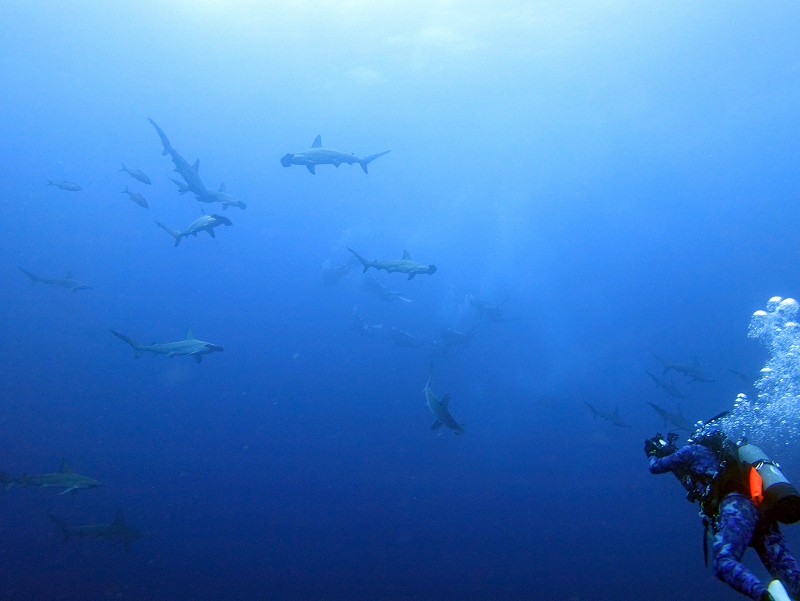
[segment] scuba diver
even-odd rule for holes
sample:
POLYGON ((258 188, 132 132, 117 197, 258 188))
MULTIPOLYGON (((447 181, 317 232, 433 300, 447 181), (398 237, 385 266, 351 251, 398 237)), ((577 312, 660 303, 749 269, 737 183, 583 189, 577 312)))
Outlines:
POLYGON ((654 474, 673 472, 687 491, 687 500, 700 503, 700 513, 705 528, 704 551, 707 566, 709 529, 712 533, 713 567, 716 576, 737 591, 756 601, 790 601, 787 588, 795 600, 800 598, 800 566, 790 550, 778 527, 778 522, 793 523, 800 520, 800 492, 786 480, 777 464, 773 462, 755 445, 745 443, 738 445, 712 423, 726 414, 720 414, 697 430, 685 446, 678 449, 675 443, 679 435, 671 432, 665 439, 660 433, 645 441, 645 452, 649 458, 649 471, 654 474), (749 545, 755 549, 764 565, 775 580, 767 587, 740 561, 749 545))

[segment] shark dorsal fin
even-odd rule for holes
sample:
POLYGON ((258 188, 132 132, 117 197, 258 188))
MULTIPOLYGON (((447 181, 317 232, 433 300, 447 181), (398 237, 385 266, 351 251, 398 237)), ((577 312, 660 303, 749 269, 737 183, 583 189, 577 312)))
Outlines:
POLYGON ((441 401, 440 401, 443 408, 447 409, 449 404, 450 398, 449 392, 442 397, 441 401))
POLYGON ((317 135, 314 140, 312 144, 312 148, 321 148, 321 135, 317 135))
POLYGON ((187 328, 185 338, 187 340, 193 340, 194 338, 193 333, 191 328, 187 328))
POLYGON ((200 163, 199 158, 193 163, 192 167, 196 174, 197 172, 199 175, 199 167, 200 163))
POLYGON ((117 526, 122 525, 125 523, 123 512, 121 510, 117 510, 114 520, 112 524, 117 526))
POLYGON ((60 469, 60 473, 72 473, 72 471, 66 459, 62 458, 61 466, 60 469))
POLYGON ((403 251, 403 255, 402 259, 405 260, 412 260, 410 255, 407 250, 404 249, 403 251))
POLYGON ((226 184, 222 182, 218 190, 219 192, 226 193, 227 191, 226 184))

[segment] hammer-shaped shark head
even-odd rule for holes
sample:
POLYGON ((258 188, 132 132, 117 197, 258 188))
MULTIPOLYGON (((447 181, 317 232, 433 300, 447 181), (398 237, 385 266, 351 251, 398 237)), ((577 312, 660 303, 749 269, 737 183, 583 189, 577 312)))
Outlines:
POLYGON ((292 159, 293 159, 295 155, 291 153, 287 153, 287 154, 283 156, 280 160, 282 166, 286 167, 290 167, 292 164, 292 159))
POLYGON ((222 224, 226 226, 233 226, 232 221, 228 218, 224 216, 218 214, 214 214, 210 217, 212 217, 220 224, 222 224))

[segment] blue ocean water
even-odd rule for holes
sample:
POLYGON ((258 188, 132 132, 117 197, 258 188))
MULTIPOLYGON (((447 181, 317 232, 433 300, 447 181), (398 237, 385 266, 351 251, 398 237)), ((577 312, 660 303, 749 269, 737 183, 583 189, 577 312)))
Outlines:
MULTIPOLYGON (((739 598, 703 568, 700 520, 673 478, 648 474, 641 442, 665 426, 647 401, 699 421, 731 407, 738 392, 750 394, 768 351, 747 336, 749 317, 773 295, 798 296, 796 222, 800 192, 800 48, 796 45, 800 8, 790 3, 478 2, 144 1, 129 5, 75 0, 0 4, 0 41, 3 234, 0 247, 0 470, 13 476, 57 471, 62 459, 103 486, 62 496, 57 489, 14 486, 0 497, 0 599, 316 599, 320 600, 549 599, 585 600, 739 598), (383 301, 366 289, 358 266, 333 285, 323 283, 323 266, 349 262, 348 246, 370 259, 412 259, 439 267, 434 275, 367 274, 411 300, 383 301), (222 183, 247 209, 199 203, 168 180, 177 176, 148 117, 155 121, 213 191, 222 183), (118 510, 147 536, 123 545, 63 537, 49 513, 73 525, 110 523, 118 510), (308 149, 318 133, 325 147, 362 156, 389 150, 363 173, 358 165, 283 168, 280 157, 308 149), (111 329, 146 343, 182 340, 188 326, 198 338, 225 348, 202 358, 136 355, 111 329), (712 383, 667 374, 687 398, 671 399, 644 372, 663 377, 655 354, 670 361, 698 362, 712 383), (179 230, 200 216, 201 208, 227 216, 234 225, 184 239, 177 248, 155 220, 179 230), (434 430, 423 390, 433 363, 432 387, 466 431, 434 430), (93 289, 71 291, 30 282, 19 267, 47 279, 72 275, 93 289), (474 332, 468 346, 443 348, 447 328, 474 332), (630 429, 593 418, 585 403, 620 414, 630 429), (482 318, 469 299, 501 305, 501 319, 482 318), (391 327, 423 341, 416 349, 394 343, 391 327), (118 171, 122 163, 150 175, 148 186, 118 171), (127 186, 145 196, 150 208, 140 208, 120 192, 127 186), (78 193, 46 186, 47 179, 76 182, 78 193)), ((800 458, 793 446, 776 447, 788 475, 800 480, 800 458)))

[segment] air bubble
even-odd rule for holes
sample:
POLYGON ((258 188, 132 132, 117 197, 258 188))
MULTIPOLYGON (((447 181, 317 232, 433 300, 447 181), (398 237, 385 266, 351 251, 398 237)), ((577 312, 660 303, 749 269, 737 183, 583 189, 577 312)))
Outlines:
POLYGON ((794 299, 775 296, 768 301, 766 310, 758 310, 753 313, 748 330, 748 337, 759 339, 767 348, 771 356, 767 363, 760 371, 760 378, 753 384, 759 392, 756 400, 748 403, 745 394, 737 395, 733 410, 716 424, 734 439, 746 438, 752 442, 783 445, 800 441, 800 430, 797 426, 800 422, 800 362, 798 358, 800 351, 800 325, 795 320, 800 304, 794 299))

